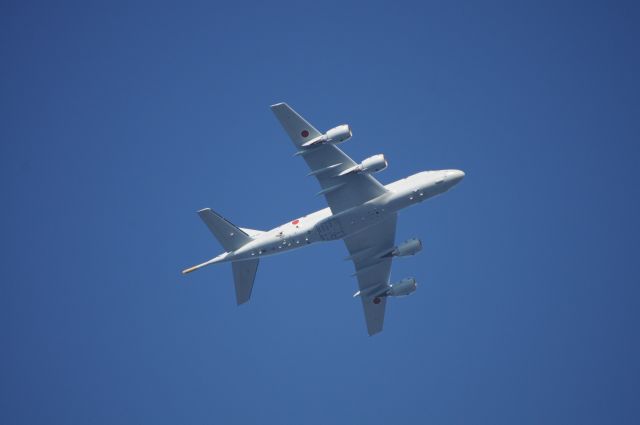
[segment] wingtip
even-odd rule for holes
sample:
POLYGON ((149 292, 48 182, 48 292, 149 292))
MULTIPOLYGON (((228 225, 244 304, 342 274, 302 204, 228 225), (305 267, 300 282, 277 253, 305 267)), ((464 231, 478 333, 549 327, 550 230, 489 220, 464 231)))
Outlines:
POLYGON ((368 336, 371 337, 378 334, 382 332, 383 328, 382 327, 378 329, 368 329, 368 336))
POLYGON ((285 106, 289 106, 284 102, 280 102, 275 104, 274 104, 269 107, 272 109, 274 109, 278 107, 285 106))

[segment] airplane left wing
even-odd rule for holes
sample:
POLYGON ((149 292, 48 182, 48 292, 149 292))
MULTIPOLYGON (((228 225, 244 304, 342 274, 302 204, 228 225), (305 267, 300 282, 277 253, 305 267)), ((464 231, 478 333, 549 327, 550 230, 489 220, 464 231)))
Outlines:
POLYGON ((298 150, 297 154, 303 157, 311 170, 308 175, 316 177, 322 189, 318 194, 324 195, 330 208, 334 214, 366 202, 387 192, 384 186, 369 174, 352 173, 340 176, 340 173, 358 165, 347 155, 334 144, 328 143, 306 146, 309 142, 322 136, 320 132, 290 107, 285 103, 278 103, 270 107, 298 150))
POLYGON ((394 249, 397 214, 394 213, 386 219, 362 232, 344 239, 345 243, 356 268, 356 274, 359 285, 359 295, 362 301, 368 333, 372 335, 382 331, 386 304, 386 297, 377 297, 386 287, 389 282, 389 278, 392 261, 392 257, 381 257, 386 253, 394 249))

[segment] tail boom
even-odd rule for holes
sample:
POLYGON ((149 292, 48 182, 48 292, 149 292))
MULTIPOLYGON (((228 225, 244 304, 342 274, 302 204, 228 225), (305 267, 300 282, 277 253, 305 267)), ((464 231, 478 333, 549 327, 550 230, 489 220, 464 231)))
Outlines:
POLYGON ((216 257, 205 262, 188 268, 183 270, 181 273, 184 275, 192 272, 199 269, 207 266, 211 264, 220 263, 220 262, 229 261, 228 257, 230 256, 230 253, 226 252, 222 254, 221 254, 216 257))

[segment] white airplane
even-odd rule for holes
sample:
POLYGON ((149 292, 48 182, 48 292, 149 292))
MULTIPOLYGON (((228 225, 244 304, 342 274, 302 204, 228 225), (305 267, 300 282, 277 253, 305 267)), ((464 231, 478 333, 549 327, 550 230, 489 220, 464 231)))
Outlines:
POLYGON ((382 154, 372 156, 358 164, 335 145, 351 138, 352 132, 348 125, 341 125, 321 133, 285 103, 279 103, 270 107, 293 142, 299 156, 305 160, 311 170, 308 175, 316 177, 322 188, 317 195, 324 195, 329 207, 293 220, 267 232, 237 227, 208 208, 198 211, 201 218, 226 251, 212 259, 182 271, 186 274, 213 263, 232 262, 237 304, 244 304, 250 298, 260 258, 283 253, 319 242, 343 239, 350 254, 346 259, 354 262, 359 289, 353 296, 361 298, 369 336, 382 331, 387 298, 409 295, 417 289, 415 278, 405 278, 396 283, 389 282, 392 258, 413 255, 423 248, 420 239, 410 239, 396 246, 395 241, 397 213, 403 209, 445 192, 462 180, 466 173, 459 170, 442 170, 421 172, 383 186, 372 174, 383 170, 389 165, 382 154))

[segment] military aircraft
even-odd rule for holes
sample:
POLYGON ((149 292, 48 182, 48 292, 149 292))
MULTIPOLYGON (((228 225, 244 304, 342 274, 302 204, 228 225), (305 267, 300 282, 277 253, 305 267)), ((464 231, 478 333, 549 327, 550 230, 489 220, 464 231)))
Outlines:
POLYGON ((351 128, 345 124, 321 133, 285 103, 278 103, 270 107, 297 149, 295 155, 302 157, 310 168, 309 176, 316 176, 321 188, 317 195, 324 195, 329 207, 295 219, 269 231, 261 231, 238 227, 208 208, 198 211, 199 216, 224 248, 225 252, 206 262, 184 270, 183 275, 214 263, 231 262, 238 306, 250 299, 258 265, 261 258, 286 252, 320 242, 343 239, 350 254, 346 259, 353 261, 360 289, 353 296, 361 298, 369 336, 382 331, 387 298, 410 295, 418 287, 414 277, 405 278, 396 283, 389 283, 392 258, 413 255, 422 249, 421 240, 414 238, 395 245, 397 213, 401 210, 447 191, 462 180, 466 173, 459 170, 424 171, 383 186, 372 174, 385 170, 388 164, 383 154, 374 155, 357 164, 336 145, 352 138, 351 128))

